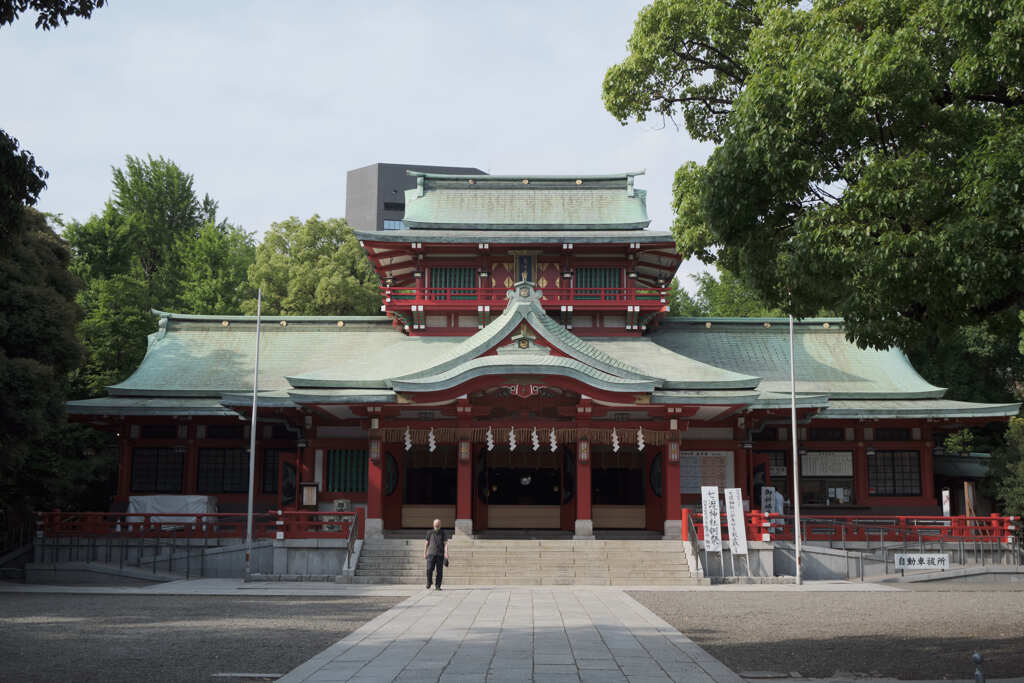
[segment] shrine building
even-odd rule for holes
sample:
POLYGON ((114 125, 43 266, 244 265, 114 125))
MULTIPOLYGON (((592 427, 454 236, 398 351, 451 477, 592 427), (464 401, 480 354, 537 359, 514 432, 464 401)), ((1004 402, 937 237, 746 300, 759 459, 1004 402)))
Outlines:
MULTIPOLYGON (((682 508, 698 506, 700 485, 738 486, 749 501, 763 482, 792 496, 788 325, 784 319, 669 318, 665 292, 681 261, 671 233, 649 231, 645 191, 636 186, 637 173, 596 176, 452 175, 410 171, 417 185, 405 194, 404 230, 356 232, 382 284, 381 316, 263 316, 259 365, 255 490, 256 511, 313 505, 322 510, 365 506, 365 534, 429 526, 435 517, 462 533, 515 529, 559 530, 583 539, 607 529, 648 530, 680 538, 682 508)), ((810 319, 795 323, 795 355, 801 499, 805 510, 855 514, 938 514, 934 447, 946 432, 1010 418, 1020 406, 954 402, 920 376, 901 351, 861 349, 847 340, 840 319, 810 319)), ((150 494, 210 495, 224 512, 246 509, 256 318, 157 312, 159 321, 139 369, 100 398, 68 403, 71 418, 119 435, 120 461, 115 510, 124 510, 130 496, 150 494)))

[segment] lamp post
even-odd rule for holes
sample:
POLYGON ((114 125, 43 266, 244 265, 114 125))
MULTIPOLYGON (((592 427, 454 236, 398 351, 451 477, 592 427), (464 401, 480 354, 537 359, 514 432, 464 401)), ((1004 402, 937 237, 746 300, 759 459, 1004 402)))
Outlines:
POLYGON ((795 364, 794 353, 794 325, 793 316, 789 314, 789 340, 791 383, 791 419, 793 474, 794 527, 795 549, 796 585, 802 585, 801 548, 800 503, 799 475, 798 470, 798 456, 796 402, 795 364))
POLYGON ((257 425, 258 381, 261 322, 261 311, 262 289, 258 287, 258 293, 256 323, 256 344, 253 383, 252 413, 250 430, 249 469, 247 506, 245 567, 246 575, 251 574, 251 565, 253 534, 253 520, 255 453, 255 448, 257 425))

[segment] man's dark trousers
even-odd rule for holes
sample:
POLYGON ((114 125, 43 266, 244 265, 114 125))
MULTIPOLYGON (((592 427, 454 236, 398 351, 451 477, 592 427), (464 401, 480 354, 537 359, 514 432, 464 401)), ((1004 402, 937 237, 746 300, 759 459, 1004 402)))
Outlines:
POLYGON ((442 582, 444 562, 444 555, 432 554, 427 556, 427 571, 426 575, 428 588, 432 581, 432 576, 436 567, 436 581, 435 586, 440 588, 442 582))

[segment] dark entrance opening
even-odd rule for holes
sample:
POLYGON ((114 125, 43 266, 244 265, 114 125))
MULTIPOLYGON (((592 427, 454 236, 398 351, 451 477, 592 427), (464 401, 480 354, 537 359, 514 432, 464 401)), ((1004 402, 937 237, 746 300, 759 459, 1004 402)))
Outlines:
POLYGON ((402 528, 430 528, 433 519, 439 518, 447 529, 454 526, 455 507, 457 496, 457 456, 455 447, 451 445, 439 445, 434 452, 410 452, 405 455, 405 462, 402 511, 402 528))
POLYGON ((561 480, 560 471, 556 468, 520 468, 503 467, 488 469, 488 482, 491 492, 488 498, 489 504, 504 505, 559 505, 561 501, 561 480))

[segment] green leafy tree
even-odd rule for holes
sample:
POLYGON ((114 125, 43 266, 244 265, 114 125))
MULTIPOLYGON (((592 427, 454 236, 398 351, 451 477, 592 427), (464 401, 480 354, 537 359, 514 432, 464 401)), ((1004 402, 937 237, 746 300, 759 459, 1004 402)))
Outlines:
POLYGON ((145 353, 148 334, 156 330, 155 318, 150 311, 153 301, 144 281, 137 271, 90 280, 77 299, 85 313, 77 334, 87 350, 87 359, 84 365, 72 375, 72 388, 75 398, 85 398, 103 395, 106 387, 122 381, 136 369, 145 353))
POLYGON ((1024 297, 1024 65, 1024 0, 902 0, 832 0, 812 3, 711 0, 657 0, 640 12, 625 61, 610 68, 604 82, 604 104, 622 123, 652 115, 682 116, 691 137, 717 144, 706 164, 683 164, 674 184, 675 232, 682 253, 742 275, 767 304, 805 317, 825 307, 845 317, 848 333, 861 345, 885 347, 945 334, 964 325, 986 325, 996 317, 1017 321, 1024 297))
POLYGON ((101 214, 94 215, 83 223, 71 222, 63 232, 74 252, 73 269, 86 283, 79 300, 85 312, 79 333, 88 350, 88 361, 73 378, 76 397, 100 395, 105 387, 124 379, 137 367, 145 352, 147 334, 156 328, 151 308, 189 313, 239 313, 249 293, 245 278, 256 253, 252 235, 224 221, 217 222, 217 204, 207 195, 200 198, 195 189, 193 177, 165 158, 127 156, 124 168, 113 168, 113 191, 101 214))
POLYGON ((0 0, 0 26, 12 23, 23 13, 27 10, 34 10, 37 14, 35 25, 37 29, 47 30, 68 24, 69 18, 76 16, 88 19, 94 10, 102 7, 106 4, 106 0, 0 0))
POLYGON ((245 301, 255 295, 247 280, 249 267, 255 262, 256 245, 252 235, 235 226, 209 222, 201 228, 195 238, 182 240, 178 247, 181 271, 179 305, 180 310, 195 314, 241 314, 245 301))
MULTIPOLYGON (((304 222, 295 217, 273 224, 256 250, 256 261, 249 270, 249 284, 252 289, 263 287, 263 312, 267 314, 298 315, 370 315, 380 311, 379 281, 352 230, 343 219, 332 218, 322 219, 315 215, 304 222)), ((245 311, 250 314, 256 313, 256 298, 246 301, 245 311)))
POLYGON ((1012 418, 1005 434, 1003 445, 993 451, 989 474, 985 482, 986 490, 994 494, 1001 503, 1005 514, 1024 515, 1024 418, 1012 418))
POLYGON ((1024 354, 1018 350, 1017 322, 1012 316, 996 316, 985 324, 963 325, 944 332, 941 337, 937 335, 911 341, 904 349, 916 369, 931 383, 948 389, 948 395, 959 400, 981 402, 1005 402, 1018 401, 1024 398, 1024 354))
MULTIPOLYGON (((114 460, 102 457, 83 458, 83 443, 102 444, 104 435, 64 422, 64 403, 68 376, 81 360, 82 352, 73 330, 81 313, 74 300, 80 282, 69 270, 70 251, 48 224, 45 217, 32 209, 49 176, 29 151, 21 149, 17 139, 0 129, 0 507, 9 532, 32 527, 31 510, 54 505, 71 505, 82 500, 78 494, 87 489, 95 493, 96 472, 105 469, 108 477, 114 460)), ((0 0, 0 28, 14 22, 27 10, 37 11, 36 27, 46 30, 66 24, 72 15, 86 18, 106 0, 0 0)), ((0 548, 7 540, 0 536, 0 548)))
POLYGON ((48 225, 43 215, 25 207, 19 221, 0 238, 0 499, 9 514, 24 513, 32 500, 30 487, 22 487, 26 463, 51 446, 50 440, 63 420, 66 378, 81 360, 82 350, 75 338, 75 327, 80 314, 74 298, 80 282, 68 270, 70 253, 63 242, 48 225))
POLYGON ((770 308, 762 302, 757 293, 739 278, 726 270, 720 270, 718 279, 710 272, 706 271, 692 276, 697 286, 696 302, 703 315, 719 317, 777 317, 782 315, 782 310, 775 308, 770 308))
POLYGON ((674 277, 671 281, 667 295, 669 310, 669 315, 676 316, 699 316, 703 314, 697 303, 686 290, 681 287, 678 278, 674 277))

